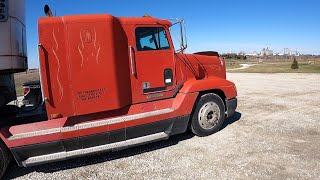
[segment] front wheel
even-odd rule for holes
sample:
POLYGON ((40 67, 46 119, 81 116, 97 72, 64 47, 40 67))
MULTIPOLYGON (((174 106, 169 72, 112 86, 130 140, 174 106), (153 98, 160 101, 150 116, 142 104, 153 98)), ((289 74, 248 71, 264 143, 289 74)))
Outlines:
POLYGON ((197 103, 194 111, 192 117, 190 126, 191 130, 195 135, 200 136, 207 136, 219 131, 225 119, 225 108, 223 100, 217 95, 213 93, 209 93, 201 96, 197 103))

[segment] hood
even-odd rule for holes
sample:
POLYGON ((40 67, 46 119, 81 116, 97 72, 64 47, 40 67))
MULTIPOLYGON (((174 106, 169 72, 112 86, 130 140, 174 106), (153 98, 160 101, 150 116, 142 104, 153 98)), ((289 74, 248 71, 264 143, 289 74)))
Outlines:
POLYGON ((180 59, 186 66, 186 70, 188 75, 188 79, 194 78, 197 79, 202 79, 206 78, 215 77, 226 79, 226 68, 224 59, 219 57, 220 56, 209 54, 210 55, 204 54, 200 54, 196 53, 198 54, 177 54, 178 59, 180 59))

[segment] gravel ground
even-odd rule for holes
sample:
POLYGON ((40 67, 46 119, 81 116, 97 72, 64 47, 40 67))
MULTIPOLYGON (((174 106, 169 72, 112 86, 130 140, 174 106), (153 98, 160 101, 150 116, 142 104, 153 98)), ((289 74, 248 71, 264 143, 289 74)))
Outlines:
POLYGON ((230 73, 227 77, 238 85, 239 97, 239 106, 236 114, 225 122, 224 127, 221 131, 208 137, 200 138, 188 133, 172 137, 168 140, 113 153, 108 153, 29 168, 20 168, 15 165, 11 165, 6 174, 4 179, 31 179, 35 180, 58 179, 176 179, 320 179, 320 74, 244 74, 230 73))

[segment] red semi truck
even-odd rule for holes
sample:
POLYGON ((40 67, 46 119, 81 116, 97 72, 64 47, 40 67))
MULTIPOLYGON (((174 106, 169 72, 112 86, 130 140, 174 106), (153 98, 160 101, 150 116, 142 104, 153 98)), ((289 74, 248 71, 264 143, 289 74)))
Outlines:
MULTIPOLYGON (((226 79, 226 69, 224 59, 214 52, 202 52, 194 54, 185 54, 186 42, 184 35, 181 36, 181 46, 179 51, 175 51, 169 28, 173 25, 170 21, 149 17, 125 18, 106 15, 83 15, 39 18, 39 49, 42 90, 45 107, 32 111, 16 113, 12 115, 1 116, 0 145, 0 174, 3 174, 12 156, 19 166, 28 167, 45 163, 69 159, 90 154, 118 150, 155 141, 167 139, 173 135, 186 132, 188 128, 195 134, 199 136, 207 136, 218 131, 226 118, 234 114, 237 106, 237 92, 235 84, 226 79)), ((183 28, 183 21, 178 21, 183 34, 183 28)))

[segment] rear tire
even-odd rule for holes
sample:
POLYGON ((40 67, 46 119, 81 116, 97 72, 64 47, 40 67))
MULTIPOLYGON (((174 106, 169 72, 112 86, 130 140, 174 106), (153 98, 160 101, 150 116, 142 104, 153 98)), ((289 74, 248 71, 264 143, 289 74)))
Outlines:
POLYGON ((0 179, 1 179, 7 168, 10 162, 10 153, 8 149, 3 142, 0 141, 0 179))
POLYGON ((225 119, 225 108, 223 100, 217 95, 213 93, 209 93, 201 96, 198 101, 194 110, 190 124, 191 131, 196 135, 201 137, 210 135, 220 130, 221 127, 225 119))

